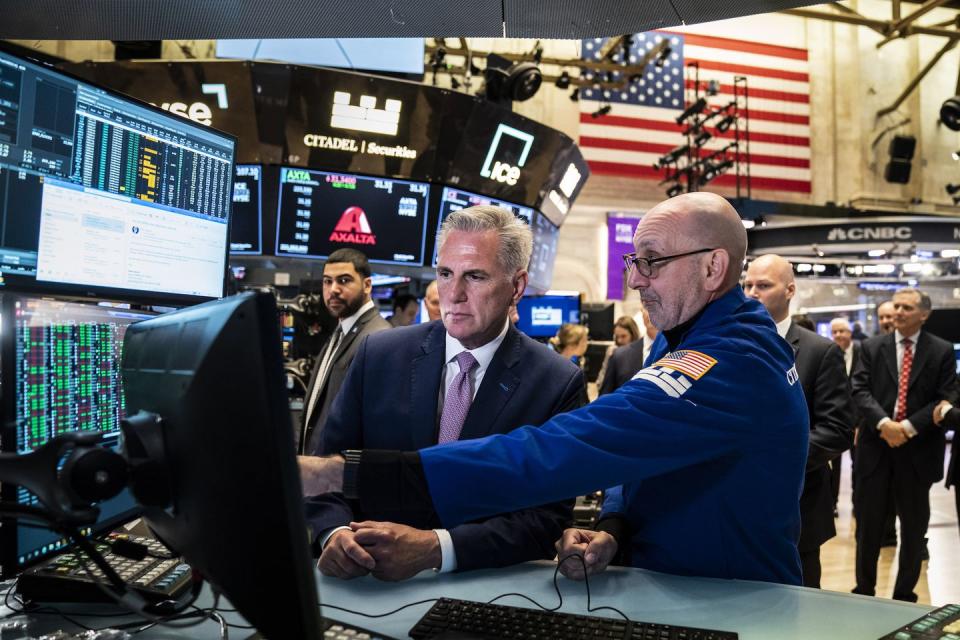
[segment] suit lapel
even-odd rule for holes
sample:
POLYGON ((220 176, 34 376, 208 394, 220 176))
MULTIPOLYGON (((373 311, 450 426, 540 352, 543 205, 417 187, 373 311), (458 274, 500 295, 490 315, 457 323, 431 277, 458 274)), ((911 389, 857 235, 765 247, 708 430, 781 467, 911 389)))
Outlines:
POLYGON ((914 355, 909 379, 908 390, 915 383, 929 358, 931 348, 929 343, 930 339, 926 332, 921 332, 914 349, 914 355))
POLYGON ((380 313, 375 306, 361 315, 347 334, 343 336, 335 354, 334 354, 331 362, 331 366, 339 360, 348 350, 350 346, 362 332, 365 326, 375 314, 380 313))
POLYGON ((518 331, 510 324, 503 342, 497 350, 485 374, 469 410, 461 431, 460 440, 464 440, 481 437, 501 431, 495 428, 497 419, 514 394, 520 383, 520 378, 512 371, 512 367, 519 361, 522 344, 518 331))
POLYGON ((800 347, 800 333, 796 324, 792 323, 792 321, 784 338, 790 345, 793 350, 795 361, 798 355, 800 347))
POLYGON ((895 334, 891 333, 885 338, 880 347, 880 352, 890 375, 894 383, 894 389, 898 383, 899 373, 897 363, 897 359, 895 339, 895 334))
POLYGON ((445 331, 441 322, 436 322, 434 327, 428 333, 421 345, 421 353, 411 361, 410 403, 411 411, 411 437, 413 449, 425 448, 436 444, 437 434, 439 393, 445 362, 445 331))

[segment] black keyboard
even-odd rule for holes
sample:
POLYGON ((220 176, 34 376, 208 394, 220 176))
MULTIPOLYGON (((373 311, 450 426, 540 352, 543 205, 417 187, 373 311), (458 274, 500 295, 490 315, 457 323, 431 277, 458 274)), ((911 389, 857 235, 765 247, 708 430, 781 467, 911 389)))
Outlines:
MULTIPOLYGON (((176 599, 191 588, 191 568, 180 557, 170 557, 170 552, 159 542, 150 538, 115 532, 107 535, 104 540, 95 541, 95 545, 106 561, 128 585, 150 602, 176 599), (134 560, 115 554, 109 543, 122 540, 140 544, 146 547, 150 555, 141 560, 134 560)), ((18 581, 17 590, 25 599, 35 602, 114 602, 111 598, 100 589, 94 581, 109 582, 101 570, 81 551, 61 554, 23 572, 18 581)))
POLYGON ((737 633, 584 615, 563 613, 452 599, 440 599, 408 633, 415 640, 428 639, 453 631, 491 640, 503 638, 546 638, 558 640, 579 640, 585 638, 619 638, 627 640, 737 640, 737 633))
POLYGON ((331 619, 325 617, 323 621, 324 639, 335 640, 393 640, 392 637, 388 636, 364 629, 342 622, 331 619))
POLYGON ((893 632, 882 637, 881 640, 960 640, 960 604, 948 604, 930 612, 893 632))

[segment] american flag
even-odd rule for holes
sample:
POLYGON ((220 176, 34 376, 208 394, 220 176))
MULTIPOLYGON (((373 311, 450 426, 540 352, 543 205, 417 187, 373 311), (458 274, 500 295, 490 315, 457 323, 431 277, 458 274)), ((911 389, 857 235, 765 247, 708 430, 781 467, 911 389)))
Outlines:
POLYGON ((716 360, 707 355, 697 351, 687 350, 681 350, 666 354, 659 360, 651 366, 658 367, 669 368, 683 373, 690 376, 695 379, 699 379, 716 364, 716 360))
MULTIPOLYGON (((630 62, 636 62, 662 39, 668 39, 671 52, 659 67, 652 63, 647 66, 641 78, 623 90, 587 89, 580 92, 580 145, 593 173, 657 179, 663 179, 665 172, 652 166, 662 155, 687 142, 682 133, 685 127, 676 124, 675 119, 692 100, 693 80, 685 77, 686 64, 697 61, 701 85, 710 80, 719 81, 719 93, 707 99, 709 106, 722 107, 734 100, 734 76, 746 76, 749 95, 749 140, 751 184, 753 189, 810 193, 810 125, 808 60, 806 49, 690 33, 655 31, 634 35, 629 52, 630 62), (595 119, 591 114, 607 103, 612 106, 609 114, 595 119)), ((726 146, 734 137, 733 127, 722 134, 709 125, 705 127, 714 137, 703 147, 712 152, 726 146)), ((598 60, 604 38, 582 41, 582 58, 598 60)), ((736 179, 733 169, 715 179, 711 184, 734 186, 736 179)), ((602 81, 588 72, 585 77, 602 81)))

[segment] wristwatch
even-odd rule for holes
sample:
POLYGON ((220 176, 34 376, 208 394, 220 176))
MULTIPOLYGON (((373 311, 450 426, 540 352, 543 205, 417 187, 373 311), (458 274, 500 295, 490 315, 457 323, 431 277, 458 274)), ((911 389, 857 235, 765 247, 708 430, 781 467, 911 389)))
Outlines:
POLYGON ((342 493, 345 498, 354 500, 359 498, 359 488, 358 484, 360 465, 362 454, 362 450, 345 450, 340 453, 344 457, 345 463, 343 473, 343 482, 342 493))

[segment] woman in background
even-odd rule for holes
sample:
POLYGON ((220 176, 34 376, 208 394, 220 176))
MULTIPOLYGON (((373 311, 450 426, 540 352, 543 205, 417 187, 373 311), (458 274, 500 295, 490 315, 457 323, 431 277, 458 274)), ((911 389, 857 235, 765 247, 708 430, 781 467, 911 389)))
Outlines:
MULTIPOLYGON (((561 356, 568 358, 582 370, 584 366, 583 357, 586 352, 588 343, 588 330, 586 326, 577 324, 564 323, 554 337, 550 338, 550 343, 561 356)), ((586 390, 586 385, 583 386, 582 404, 587 404, 589 400, 586 390)))
POLYGON ((608 347, 605 353, 603 362, 596 382, 598 389, 602 386, 603 381, 609 360, 615 350, 619 347, 624 346, 636 341, 640 338, 640 332, 637 324, 630 316, 622 316, 615 321, 613 332, 614 344, 608 347))

